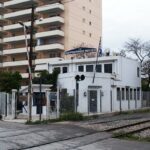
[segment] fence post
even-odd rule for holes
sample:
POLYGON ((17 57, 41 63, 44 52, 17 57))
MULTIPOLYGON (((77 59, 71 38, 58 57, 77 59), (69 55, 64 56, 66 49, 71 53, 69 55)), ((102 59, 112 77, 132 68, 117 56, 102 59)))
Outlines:
POLYGON ((7 116, 9 116, 10 112, 10 106, 9 108, 10 103, 9 98, 9 94, 7 92, 6 96, 7 108, 7 116))
POLYGON ((57 87, 57 118, 61 117, 60 116, 60 96, 59 98, 60 90, 59 92, 60 89, 58 85, 57 87))
POLYGON ((49 98, 50 94, 50 90, 48 88, 46 91, 46 119, 50 119, 50 110, 51 112, 50 108, 51 110, 50 101, 50 96, 49 98))
POLYGON ((12 119, 15 119, 16 117, 16 94, 17 90, 13 89, 12 92, 12 119))

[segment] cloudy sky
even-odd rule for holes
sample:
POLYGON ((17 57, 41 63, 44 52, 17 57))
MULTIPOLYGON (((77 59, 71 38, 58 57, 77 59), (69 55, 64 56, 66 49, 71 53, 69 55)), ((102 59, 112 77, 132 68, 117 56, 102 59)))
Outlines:
POLYGON ((150 39, 150 0, 103 0, 103 45, 104 49, 109 48, 114 51, 117 51, 123 47, 125 41, 126 41, 130 38, 142 38, 140 39, 149 41, 150 39))

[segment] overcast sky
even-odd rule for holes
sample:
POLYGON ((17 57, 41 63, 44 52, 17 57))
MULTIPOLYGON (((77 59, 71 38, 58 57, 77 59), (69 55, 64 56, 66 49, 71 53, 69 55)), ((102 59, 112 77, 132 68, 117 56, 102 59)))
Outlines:
POLYGON ((120 49, 124 46, 124 42, 128 40, 130 38, 142 38, 140 39, 149 41, 150 39, 150 0, 103 0, 103 48, 109 48, 114 51, 118 51, 120 49))

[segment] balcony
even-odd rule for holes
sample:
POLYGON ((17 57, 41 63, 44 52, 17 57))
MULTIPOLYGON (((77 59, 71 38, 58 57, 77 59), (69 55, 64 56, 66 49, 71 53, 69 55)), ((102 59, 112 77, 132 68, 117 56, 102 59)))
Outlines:
POLYGON ((11 49, 3 50, 3 55, 8 55, 15 54, 26 53, 27 52, 26 48, 17 48, 15 49, 11 49))
POLYGON ((40 59, 36 59, 35 62, 36 65, 41 64, 53 62, 62 60, 62 58, 56 57, 54 58, 50 58, 40 59))
MULTIPOLYGON (((58 16, 54 17, 46 18, 40 21, 41 20, 36 20, 35 24, 38 25, 42 26, 49 25, 59 25, 64 23, 64 19, 61 17, 58 16)), ((8 25, 3 27, 3 30, 8 31, 17 31, 23 28, 22 27, 20 24, 11 24, 13 25, 8 25)), ((32 24, 29 22, 25 22, 26 27, 27 26, 30 26, 32 24)))
MULTIPOLYGON (((49 45, 45 45, 37 46, 35 47, 35 51, 39 52, 37 51, 43 51, 58 50, 64 50, 64 45, 60 44, 47 44, 49 45)), ((27 49, 25 47, 23 48, 9 49, 3 50, 3 55, 7 55, 16 54, 26 53, 27 51, 27 49)))
POLYGON ((37 4, 36 0, 10 0, 12 1, 5 2, 4 5, 5 8, 9 8, 9 9, 13 8, 17 8, 21 9, 25 7, 27 7, 27 8, 32 6, 34 3, 34 5, 37 4))
POLYGON ((36 10, 36 12, 45 13, 51 13, 58 12, 56 13, 64 11, 64 5, 59 3, 54 3, 56 4, 51 4, 40 7, 39 6, 36 10))
MULTIPOLYGON (((19 36, 9 37, 7 37, 3 39, 3 42, 6 43, 10 43, 17 42, 25 40, 25 36, 23 35, 19 36)), ((27 35, 27 39, 30 39, 30 35, 27 35)))
POLYGON ((39 20, 36 21, 36 25, 38 25, 42 26, 43 24, 43 26, 48 25, 59 25, 64 24, 64 18, 63 18, 59 16, 55 16, 57 17, 53 17, 42 19, 41 21, 39 20))
POLYGON ((64 45, 60 44, 48 44, 50 45, 45 45, 37 46, 35 47, 35 51, 44 51, 57 50, 64 50, 64 45))
POLYGON ((3 62, 3 67, 7 67, 18 66, 24 66, 28 65, 28 61, 27 60, 23 60, 21 61, 15 61, 7 62, 3 62))
POLYGON ((17 19, 18 20, 22 18, 23 17, 30 17, 31 15, 31 9, 25 9, 27 10, 23 10, 10 13, 4 14, 4 19, 8 19, 13 20, 17 19))
MULTIPOLYGON (((60 30, 51 30, 53 31, 48 31, 36 33, 35 38, 39 38, 52 37, 64 37, 64 32, 60 30)), ((17 42, 25 40, 25 36, 23 35, 19 36, 9 37, 7 37, 3 39, 3 42, 6 43, 10 43, 17 42)), ((27 39, 30 39, 30 35, 27 35, 27 39)))
MULTIPOLYGON (((57 3, 53 4, 51 4, 43 6, 36 8, 36 12, 41 13, 53 13, 58 12, 56 13, 63 11, 64 9, 64 8, 63 4, 57 3)), ((29 17, 31 13, 31 9, 25 9, 27 10, 23 10, 10 13, 4 14, 4 18, 7 19, 8 19, 12 20, 17 19, 17 20, 22 18, 23 17, 29 17)))
POLYGON ((36 38, 40 38, 51 37, 64 37, 64 32, 60 30, 54 30, 50 31, 40 32, 36 34, 36 38))

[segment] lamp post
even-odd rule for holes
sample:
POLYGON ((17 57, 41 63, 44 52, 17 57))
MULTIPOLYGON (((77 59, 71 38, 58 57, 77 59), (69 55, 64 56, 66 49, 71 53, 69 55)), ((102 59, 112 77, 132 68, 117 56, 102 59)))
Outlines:
POLYGON ((29 93, 28 104, 29 109, 28 110, 29 116, 28 120, 31 121, 32 119, 32 99, 33 95, 31 94, 33 94, 32 81, 32 74, 30 62, 30 58, 28 46, 27 30, 29 28, 22 22, 21 21, 17 22, 22 26, 23 26, 25 39, 25 43, 27 52, 28 65, 29 75, 29 85, 28 89, 29 93))

